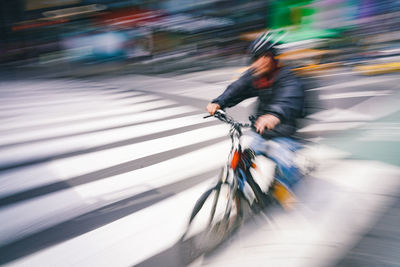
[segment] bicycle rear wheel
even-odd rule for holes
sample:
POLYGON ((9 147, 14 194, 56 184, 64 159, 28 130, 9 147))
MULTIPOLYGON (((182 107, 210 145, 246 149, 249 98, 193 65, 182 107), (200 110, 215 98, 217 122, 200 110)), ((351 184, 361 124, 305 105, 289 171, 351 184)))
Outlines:
POLYGON ((233 189, 230 184, 222 183, 218 183, 216 186, 210 189, 203 194, 196 203, 191 215, 187 229, 181 240, 183 246, 185 257, 194 258, 212 250, 222 243, 239 226, 242 220, 242 214, 241 203, 242 199, 239 192, 235 187, 233 189))

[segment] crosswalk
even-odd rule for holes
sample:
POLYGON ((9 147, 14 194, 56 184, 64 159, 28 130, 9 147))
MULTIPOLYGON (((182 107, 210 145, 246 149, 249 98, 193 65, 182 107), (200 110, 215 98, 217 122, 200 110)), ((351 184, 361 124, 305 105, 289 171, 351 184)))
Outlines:
MULTIPOLYGON (((9 266, 131 266, 142 262, 174 245, 183 230, 196 199, 212 182, 226 158, 231 143, 227 137, 229 128, 214 119, 203 120, 204 111, 197 106, 188 103, 188 99, 212 99, 222 88, 212 88, 195 80, 190 81, 190 88, 186 89, 182 81, 162 78, 149 81, 138 76, 137 84, 131 85, 132 78, 103 82, 76 80, 41 80, 5 82, 0 85, 1 95, 0 106, 0 219, 4 223, 0 224, 0 265, 9 266), (163 87, 152 85, 164 83, 179 89, 170 93, 174 97, 166 98, 163 87), (204 88, 201 94, 196 86, 204 88)), ((360 93, 356 97, 365 97, 349 108, 336 107, 310 116, 312 123, 299 131, 304 133, 348 129, 397 111, 398 107, 390 98, 391 90, 376 97, 387 98, 388 106, 382 111, 368 113, 370 94, 360 93)), ((326 87, 321 90, 327 93, 321 100, 336 100, 347 95, 335 95, 326 87)), ((242 104, 242 108, 247 108, 250 102, 242 104)))
POLYGON ((0 216, 4 223, 0 227, 0 263, 12 266, 129 266, 163 249, 177 238, 196 198, 210 183, 225 160, 230 145, 227 139, 228 128, 212 119, 204 120, 202 110, 152 94, 102 86, 97 83, 43 81, 38 84, 33 82, 13 84, 16 90, 5 88, 1 102, 2 120, 0 132, 0 216), (154 250, 155 240, 161 240, 158 250, 154 250), (175 233, 171 233, 171 224, 176 224, 175 233), (64 250, 72 245, 74 250, 64 250), (101 247, 93 247, 96 242, 101 247))

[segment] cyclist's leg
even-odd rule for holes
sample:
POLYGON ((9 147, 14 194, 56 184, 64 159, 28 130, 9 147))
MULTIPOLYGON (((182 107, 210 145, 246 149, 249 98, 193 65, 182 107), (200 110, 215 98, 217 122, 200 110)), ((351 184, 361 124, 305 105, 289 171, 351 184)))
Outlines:
POLYGON ((293 139, 284 137, 273 138, 275 139, 268 143, 268 155, 276 164, 275 182, 273 186, 273 191, 275 197, 282 206, 286 209, 292 209, 297 201, 296 197, 292 190, 293 187, 303 176, 300 170, 294 163, 295 153, 300 147, 301 149, 301 144, 297 142, 293 139))
POLYGON ((292 188, 303 176, 300 170, 294 162, 295 156, 296 151, 301 148, 301 144, 293 139, 286 137, 278 137, 273 139, 267 143, 267 151, 268 157, 276 163, 277 167, 276 179, 282 183, 289 188, 292 188))
POLYGON ((284 208, 290 209, 296 201, 295 195, 292 191, 293 186, 302 178, 302 174, 300 170, 294 163, 295 155, 296 151, 301 148, 301 144, 293 139, 285 137, 278 137, 267 140, 257 133, 253 132, 250 133, 251 141, 248 148, 252 149, 255 155, 263 155, 272 160, 276 164, 275 181, 273 185, 273 190, 275 198, 277 199, 284 208))
POLYGON ((276 137, 269 140, 265 140, 262 136, 257 133, 252 131, 246 135, 250 139, 248 147, 253 151, 256 156, 261 155, 265 156, 275 162, 277 166, 277 171, 276 178, 290 188, 299 181, 302 177, 300 170, 294 163, 295 156, 295 152, 302 147, 301 144, 292 138, 284 137, 276 137))
POLYGON ((292 191, 292 187, 302 178, 302 174, 299 168, 294 164, 295 152, 302 147, 300 143, 291 138, 285 137, 276 137, 266 141, 262 136, 255 132, 252 132, 247 135, 250 139, 248 147, 252 150, 256 156, 261 155, 265 156, 273 161, 276 165, 274 188, 274 193, 277 200, 286 208, 290 208, 291 203, 295 201, 295 197, 292 191))

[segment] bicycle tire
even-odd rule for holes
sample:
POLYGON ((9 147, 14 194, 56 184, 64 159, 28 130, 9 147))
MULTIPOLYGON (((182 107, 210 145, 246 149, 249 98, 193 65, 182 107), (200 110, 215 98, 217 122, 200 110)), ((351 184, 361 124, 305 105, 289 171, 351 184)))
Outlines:
POLYGON ((211 251, 225 241, 237 228, 240 224, 243 218, 242 203, 242 198, 236 188, 232 189, 229 184, 219 182, 217 185, 203 193, 196 203, 190 217, 188 226, 184 234, 181 239, 181 242, 185 251, 185 257, 194 258, 203 254, 211 251), (204 222, 203 228, 202 230, 194 229, 194 233, 191 237, 189 232, 193 231, 194 224, 197 219, 204 222), (226 201, 224 194, 227 192, 231 193, 231 201, 226 201), (206 220, 204 217, 205 213, 207 216, 206 220))

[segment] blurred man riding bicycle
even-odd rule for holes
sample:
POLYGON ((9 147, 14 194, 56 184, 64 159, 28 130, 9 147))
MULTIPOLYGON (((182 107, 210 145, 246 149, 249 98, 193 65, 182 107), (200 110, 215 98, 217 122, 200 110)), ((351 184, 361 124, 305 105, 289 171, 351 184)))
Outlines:
POLYGON ((254 125, 255 132, 252 132, 252 141, 250 148, 254 151, 255 155, 265 155, 276 163, 276 190, 281 195, 277 197, 281 204, 285 206, 292 197, 290 189, 294 186, 301 177, 301 173, 294 163, 294 152, 301 147, 299 142, 292 137, 296 130, 296 119, 302 116, 304 104, 304 89, 300 82, 292 71, 287 67, 281 67, 276 57, 278 53, 273 40, 273 34, 266 32, 260 36, 251 44, 249 51, 252 61, 250 68, 236 81, 231 84, 227 88, 220 96, 213 100, 207 105, 206 110, 213 116, 217 110, 231 107, 248 98, 257 97, 257 106, 253 114, 256 119, 254 125))

